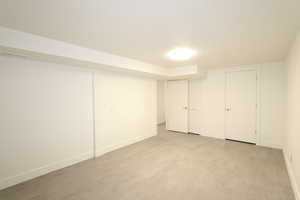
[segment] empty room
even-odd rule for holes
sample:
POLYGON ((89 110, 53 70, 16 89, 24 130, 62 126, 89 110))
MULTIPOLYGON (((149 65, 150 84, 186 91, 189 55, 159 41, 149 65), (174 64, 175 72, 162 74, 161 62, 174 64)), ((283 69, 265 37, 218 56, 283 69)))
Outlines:
POLYGON ((300 0, 110 0, 0 0, 0 200, 233 200, 300 200, 300 0))

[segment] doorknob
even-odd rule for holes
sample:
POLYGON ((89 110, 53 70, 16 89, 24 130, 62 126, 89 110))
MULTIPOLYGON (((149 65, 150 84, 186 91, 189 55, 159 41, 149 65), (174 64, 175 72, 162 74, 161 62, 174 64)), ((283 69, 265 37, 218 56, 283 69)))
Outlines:
POLYGON ((186 109, 184 110, 187 110, 189 108, 186 106, 182 108, 186 109))
POLYGON ((226 108, 226 111, 230 111, 231 109, 230 108, 226 108))

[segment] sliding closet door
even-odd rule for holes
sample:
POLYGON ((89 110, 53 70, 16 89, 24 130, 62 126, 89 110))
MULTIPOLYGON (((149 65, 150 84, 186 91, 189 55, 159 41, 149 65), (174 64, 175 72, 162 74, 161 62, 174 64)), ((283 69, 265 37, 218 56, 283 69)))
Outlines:
POLYGON ((257 72, 254 70, 246 70, 244 71, 238 71, 230 72, 226 73, 226 97, 225 120, 225 130, 226 138, 229 139, 252 143, 256 143, 256 124, 257 86, 257 72))
POLYGON ((166 96, 166 128, 169 130, 183 132, 187 133, 188 131, 188 81, 186 80, 179 80, 177 81, 168 81, 167 83, 166 96))

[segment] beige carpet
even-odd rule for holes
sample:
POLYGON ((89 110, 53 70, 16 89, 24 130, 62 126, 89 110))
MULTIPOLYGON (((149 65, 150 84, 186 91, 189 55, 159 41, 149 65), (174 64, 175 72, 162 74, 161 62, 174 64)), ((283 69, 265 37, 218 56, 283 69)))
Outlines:
POLYGON ((95 160, 90 160, 49 174, 1 191, 0 190, 0 200, 184 200, 294 200, 293 194, 281 151, 257 146, 221 140, 198 136, 167 132, 160 126, 160 135, 107 154, 95 160))

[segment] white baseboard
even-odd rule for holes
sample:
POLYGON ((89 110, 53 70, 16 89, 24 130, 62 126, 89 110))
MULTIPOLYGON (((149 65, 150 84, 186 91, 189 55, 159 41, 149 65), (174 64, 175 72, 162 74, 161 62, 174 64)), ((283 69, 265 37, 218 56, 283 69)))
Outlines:
POLYGON ((290 162, 288 158, 288 154, 286 150, 283 150, 284 159, 286 164, 287 169, 291 183, 295 196, 295 198, 296 200, 300 200, 300 193, 297 181, 296 182, 296 178, 292 167, 290 162))
POLYGON ((224 140, 227 139, 221 136, 209 135, 202 134, 200 133, 201 137, 202 136, 211 138, 224 140))
POLYGON ((105 147, 99 148, 101 149, 97 151, 96 154, 97 157, 109 152, 113 151, 126 146, 136 143, 151 137, 155 136, 155 134, 153 135, 151 135, 139 137, 127 140, 125 140, 117 144, 105 147))
MULTIPOLYGON (((69 159, 54 163, 41 167, 19 174, 15 176, 9 177, 0 181, 0 190, 4 189, 9 187, 38 177, 59 169, 81 162, 85 160, 93 158, 93 154, 94 153, 90 152, 69 159)), ((103 148, 96 152, 96 156, 100 156, 111 151, 130 145, 148 138, 149 138, 156 135, 154 134, 155 135, 150 135, 136 138, 128 140, 124 140, 124 141, 116 145, 110 146, 103 148)))
POLYGON ((89 153, 81 154, 81 155, 68 159, 54 163, 31 170, 17 175, 12 177, 9 177, 3 180, 0 180, 0 190, 4 189, 17 184, 24 182, 29 180, 46 174, 53 171, 72 165, 91 158, 93 157, 93 153, 91 152, 89 153))
POLYGON ((262 143, 260 144, 256 144, 259 146, 272 148, 277 149, 281 149, 282 150, 283 149, 281 145, 273 144, 268 144, 262 143))

